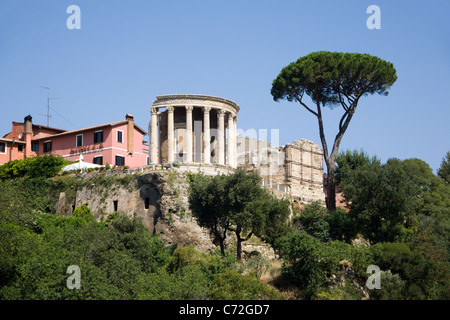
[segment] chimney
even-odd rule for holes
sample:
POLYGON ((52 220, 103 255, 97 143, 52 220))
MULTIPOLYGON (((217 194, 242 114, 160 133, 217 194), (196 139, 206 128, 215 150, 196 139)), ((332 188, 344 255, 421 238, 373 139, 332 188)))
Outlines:
POLYGON ((24 140, 26 144, 25 147, 25 158, 27 158, 31 157, 31 149, 32 129, 32 119, 31 115, 29 115, 24 118, 24 140))
POLYGON ((126 116, 126 120, 128 121, 127 128, 127 150, 128 154, 133 154, 134 152, 134 116, 127 113, 126 116))

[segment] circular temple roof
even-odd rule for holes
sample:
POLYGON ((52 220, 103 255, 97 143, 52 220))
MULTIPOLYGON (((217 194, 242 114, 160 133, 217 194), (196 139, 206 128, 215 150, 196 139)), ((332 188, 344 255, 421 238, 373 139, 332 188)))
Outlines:
POLYGON ((153 101, 153 107, 181 106, 189 105, 198 106, 206 106, 218 109, 224 109, 228 110, 237 114, 240 108, 236 103, 230 100, 219 97, 205 95, 189 94, 175 94, 171 95, 162 95, 156 96, 157 100, 153 101))

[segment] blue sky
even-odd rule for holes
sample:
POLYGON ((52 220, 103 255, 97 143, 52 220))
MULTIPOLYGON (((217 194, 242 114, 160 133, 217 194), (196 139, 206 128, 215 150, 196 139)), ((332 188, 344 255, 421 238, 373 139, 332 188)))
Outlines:
MULTIPOLYGON (((283 67, 309 53, 320 50, 368 53, 394 63, 399 80, 391 87, 390 96, 369 96, 361 100, 356 113, 342 141, 340 150, 364 149, 369 155, 376 155, 384 161, 391 157, 423 159, 436 172, 444 155, 450 148, 450 104, 447 99, 450 88, 450 27, 448 22, 450 0, 421 1, 343 0, 274 1, 252 0, 167 1, 35 0, 0 0, 0 137, 10 131, 12 121, 21 121, 30 113, 34 123, 46 124, 47 91, 38 86, 51 87, 51 96, 59 99, 51 100, 50 126, 66 129, 75 129, 124 119, 126 113, 133 114, 138 125, 147 129, 150 116, 148 109, 157 95, 194 93, 224 97, 239 103, 238 127, 242 129, 280 129, 280 145, 304 138, 320 144, 316 118, 295 102, 274 102, 270 94, 271 84, 283 67), (366 25, 368 5, 378 5, 381 10, 381 30, 369 30, 366 25), (69 30, 66 25, 69 15, 66 10, 70 4, 81 8, 81 30, 69 30)), ((341 109, 324 110, 327 139, 330 145, 334 139, 341 109)))

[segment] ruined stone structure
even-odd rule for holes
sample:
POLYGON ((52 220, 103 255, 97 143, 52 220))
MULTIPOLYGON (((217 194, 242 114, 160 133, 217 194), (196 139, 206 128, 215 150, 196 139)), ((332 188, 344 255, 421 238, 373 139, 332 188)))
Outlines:
POLYGON ((150 162, 152 166, 160 165, 171 166, 176 164, 180 171, 203 172, 210 175, 229 173, 239 166, 243 166, 249 169, 256 169, 262 177, 264 185, 280 195, 290 195, 295 202, 306 203, 317 200, 324 201, 325 197, 323 190, 323 154, 321 148, 312 142, 303 139, 281 147, 271 146, 270 142, 238 134, 237 123, 237 117, 240 107, 233 101, 217 97, 202 95, 183 95, 165 95, 157 96, 150 109, 151 117, 149 126, 150 138, 150 162))
POLYGON ((238 150, 243 152, 239 152, 238 165, 256 169, 262 178, 264 186, 281 195, 289 195, 295 203, 304 204, 314 201, 320 201, 324 204, 325 198, 323 190, 323 154, 321 148, 310 140, 302 139, 280 147, 271 147, 269 142, 256 140, 251 138, 238 136, 238 150))

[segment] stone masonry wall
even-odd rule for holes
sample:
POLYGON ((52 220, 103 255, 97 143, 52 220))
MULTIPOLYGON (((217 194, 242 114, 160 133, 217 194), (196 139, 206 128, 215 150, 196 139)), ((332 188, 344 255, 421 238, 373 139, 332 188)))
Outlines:
POLYGON ((311 141, 304 139, 299 140, 281 147, 271 147, 270 143, 259 141, 253 138, 238 137, 238 164, 247 168, 257 170, 260 175, 263 179, 264 186, 273 190, 278 194, 283 194, 288 195, 294 200, 304 204, 314 201, 320 201, 325 204, 325 195, 323 191, 323 153, 320 147, 311 141))

